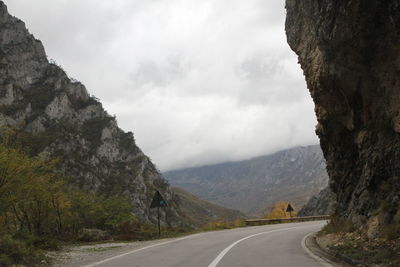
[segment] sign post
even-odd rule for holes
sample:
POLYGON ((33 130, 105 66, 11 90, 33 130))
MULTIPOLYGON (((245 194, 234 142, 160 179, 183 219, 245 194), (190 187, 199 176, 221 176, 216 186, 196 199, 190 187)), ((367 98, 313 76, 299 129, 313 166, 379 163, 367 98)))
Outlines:
POLYGON ((294 210, 290 203, 289 203, 287 207, 286 212, 289 212, 290 216, 291 218, 292 216, 291 212, 294 211, 294 210))
POLYGON ((151 203, 150 208, 157 208, 158 229, 158 235, 160 238, 161 234, 160 219, 160 207, 166 207, 168 206, 166 202, 163 198, 158 190, 157 189, 154 195, 151 203))

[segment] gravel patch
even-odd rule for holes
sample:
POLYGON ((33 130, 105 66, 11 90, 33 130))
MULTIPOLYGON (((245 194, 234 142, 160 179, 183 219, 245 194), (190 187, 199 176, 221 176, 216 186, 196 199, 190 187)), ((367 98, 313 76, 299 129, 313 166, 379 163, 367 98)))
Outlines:
POLYGON ((48 255, 53 258, 53 266, 62 267, 72 267, 85 265, 96 262, 115 256, 137 249, 147 246, 175 239, 171 238, 169 239, 156 240, 148 241, 124 242, 114 242, 98 244, 88 245, 77 245, 64 247, 61 251, 57 252, 52 252, 48 255))

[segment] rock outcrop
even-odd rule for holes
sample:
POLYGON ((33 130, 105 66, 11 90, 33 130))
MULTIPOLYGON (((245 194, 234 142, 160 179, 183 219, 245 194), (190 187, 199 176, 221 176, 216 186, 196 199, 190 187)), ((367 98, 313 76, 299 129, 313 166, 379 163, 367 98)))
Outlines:
POLYGON ((34 155, 60 159, 59 169, 71 178, 71 182, 83 189, 102 193, 123 195, 129 198, 134 205, 133 213, 143 221, 154 221, 157 215, 148 209, 155 189, 159 190, 171 205, 166 211, 169 224, 175 225, 182 222, 169 185, 159 173, 148 157, 137 147, 132 133, 122 131, 118 126, 115 118, 109 115, 95 97, 89 95, 84 85, 69 78, 62 68, 48 61, 43 45, 29 33, 22 21, 10 15, 4 3, 0 1, 0 126, 12 126, 20 129, 19 136, 25 146, 34 155))
POLYGON ((286 0, 287 17, 286 22, 286 30, 288 43, 297 54, 313 99, 318 122, 316 129, 327 164, 327 169, 330 179, 330 187, 337 196, 337 214, 352 221, 355 225, 372 236, 379 234, 384 227, 392 224, 399 225, 400 221, 400 58, 400 1, 396 0, 379 1, 373 0, 336 1, 332 0, 315 1, 311 0, 286 0))
POLYGON ((331 215, 334 211, 336 203, 336 196, 331 190, 328 186, 322 190, 316 195, 311 198, 307 203, 307 204, 303 206, 297 215, 300 216, 310 216, 327 215, 331 215))

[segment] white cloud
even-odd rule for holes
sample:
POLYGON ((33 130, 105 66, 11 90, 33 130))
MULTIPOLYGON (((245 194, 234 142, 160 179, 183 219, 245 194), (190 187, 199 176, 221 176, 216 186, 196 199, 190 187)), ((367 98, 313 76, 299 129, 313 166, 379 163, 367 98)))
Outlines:
POLYGON ((172 0, 168 1, 154 0, 118 0, 114 1, 82 0, 5 0, 10 12, 25 21, 32 33, 43 42, 50 57, 56 59, 71 76, 83 82, 91 93, 100 98, 110 114, 115 114, 122 128, 134 132, 138 144, 162 170, 247 158, 272 152, 293 146, 316 143, 317 139, 314 133, 315 118, 312 103, 295 56, 286 43, 284 31, 284 1, 243 0, 172 0))

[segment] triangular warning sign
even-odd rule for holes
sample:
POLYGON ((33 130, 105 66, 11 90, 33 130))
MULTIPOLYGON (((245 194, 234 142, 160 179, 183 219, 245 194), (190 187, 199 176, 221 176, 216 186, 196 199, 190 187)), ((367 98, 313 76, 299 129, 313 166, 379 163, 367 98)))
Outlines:
POLYGON ((168 206, 166 201, 163 198, 158 190, 156 191, 151 203, 150 208, 165 207, 167 207, 168 206))
POLYGON ((287 207, 286 212, 290 212, 294 211, 294 210, 290 203, 289 203, 287 207))

